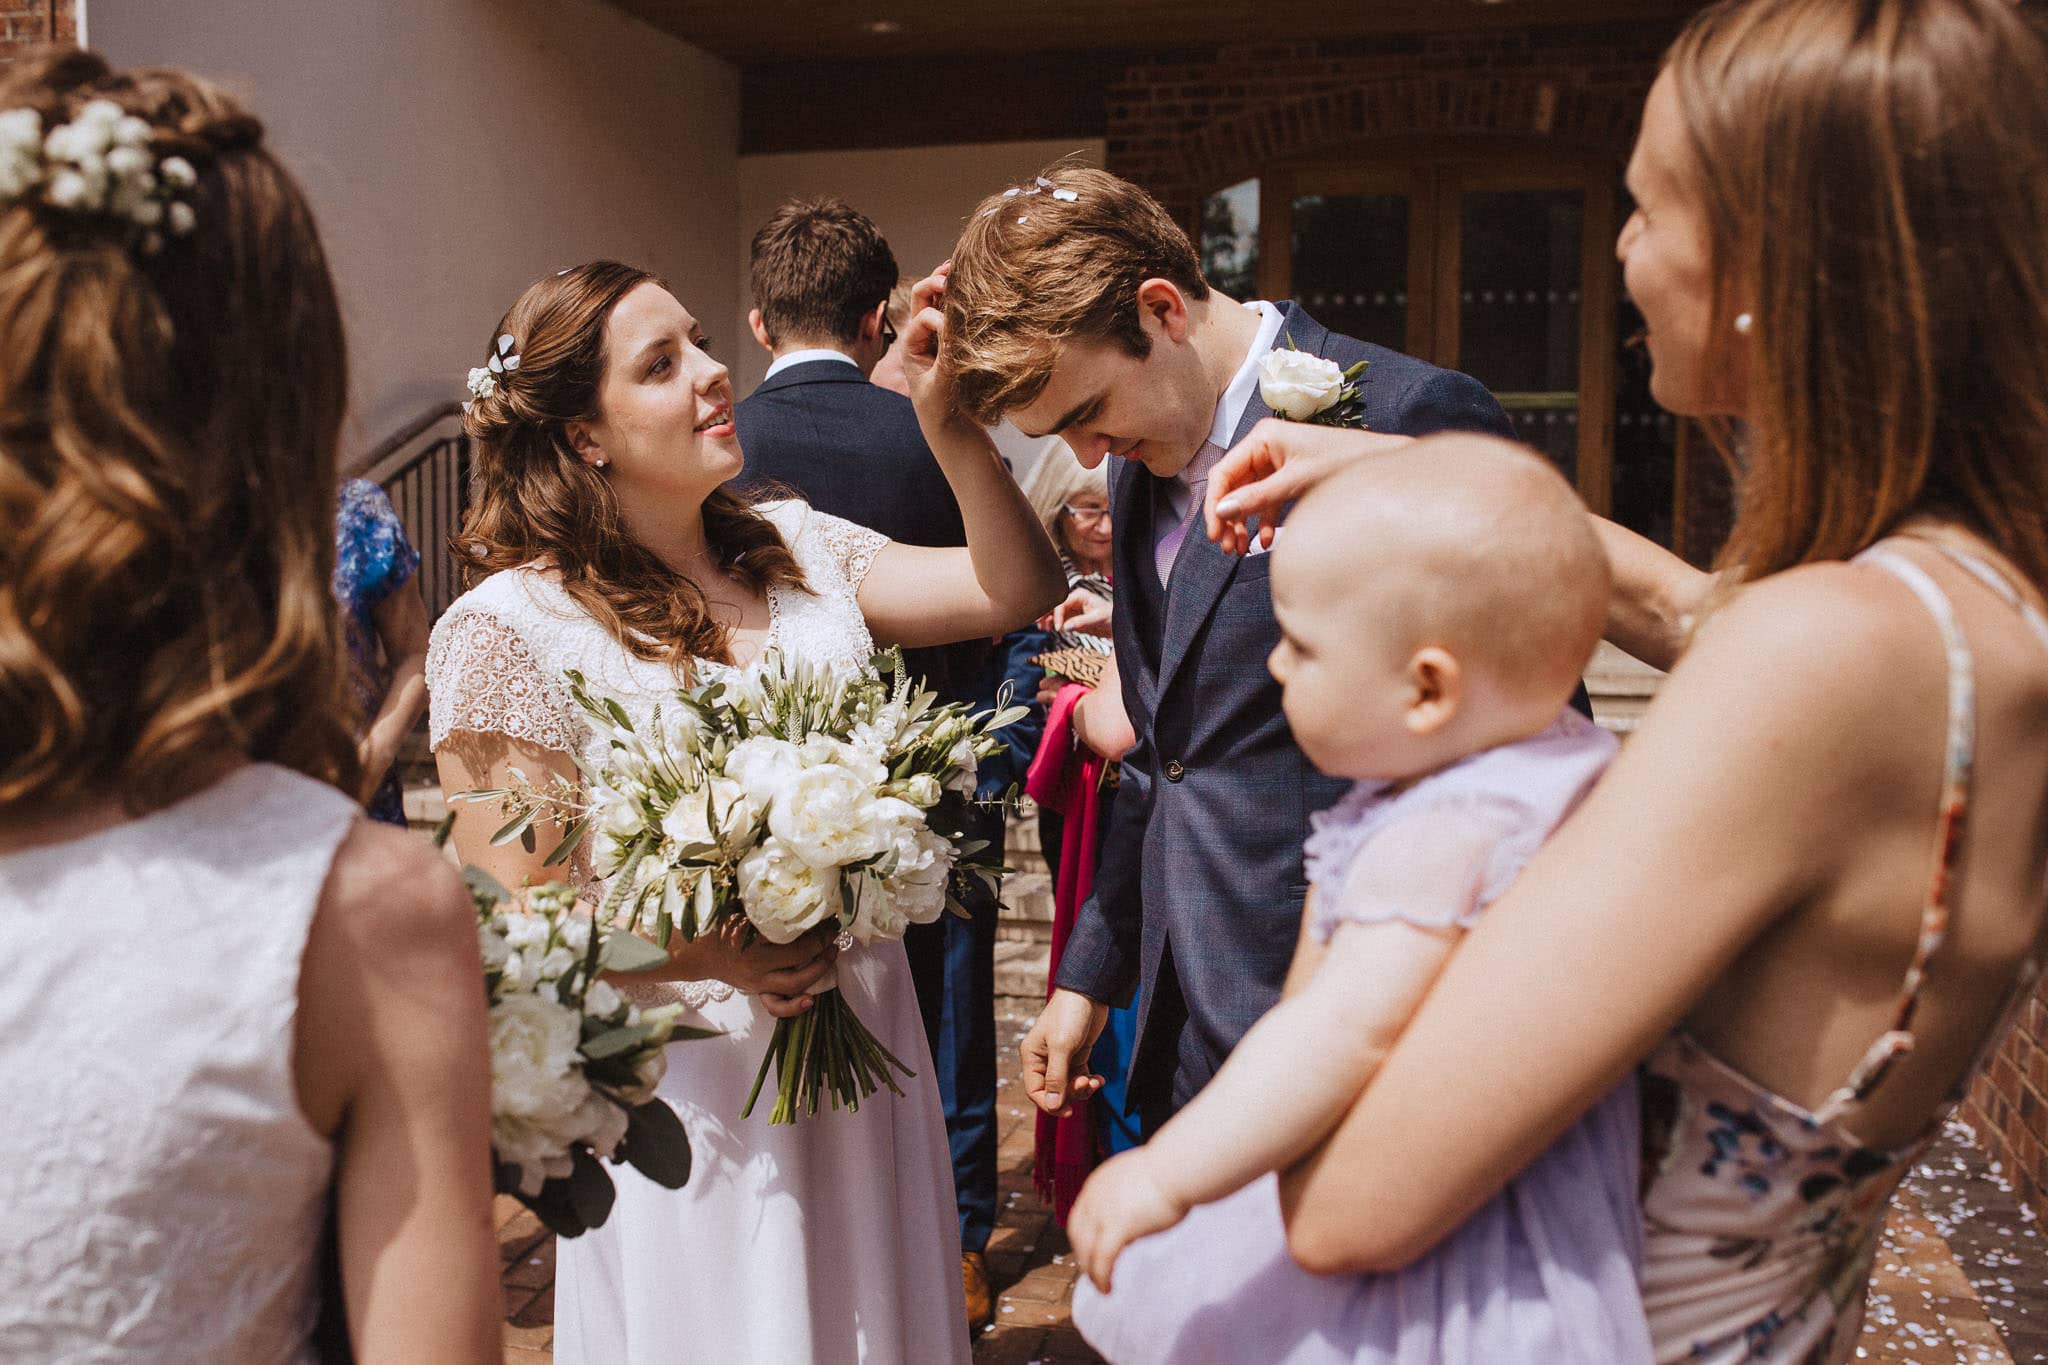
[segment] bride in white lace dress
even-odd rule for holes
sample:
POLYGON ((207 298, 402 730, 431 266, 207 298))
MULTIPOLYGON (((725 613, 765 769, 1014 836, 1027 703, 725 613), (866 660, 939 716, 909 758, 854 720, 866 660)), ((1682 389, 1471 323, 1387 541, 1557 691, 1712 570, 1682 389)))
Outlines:
MULTIPOLYGON (((452 606, 436 627, 428 663, 432 735, 447 790, 501 785, 509 770, 577 779, 574 756, 596 757, 561 676, 573 667, 643 721, 684 676, 699 681, 775 647, 800 657, 861 661, 882 642, 921 646, 1004 632, 1051 606, 1065 586, 1054 553, 981 430, 957 421, 932 374, 940 314, 924 310, 910 328, 912 385, 925 430, 963 510, 970 546, 951 550, 908 547, 790 499, 752 507, 721 486, 740 469, 727 371, 707 354, 702 329, 662 283, 631 267, 596 262, 538 282, 510 310, 492 341, 502 366, 469 411, 481 495, 460 541, 491 573, 452 606)), ((660 1090, 688 1127, 697 1164, 686 1187, 670 1192, 618 1167, 618 1201, 607 1224, 558 1248, 555 1352, 559 1363, 967 1361, 953 1182, 939 1099, 901 943, 838 950, 814 934, 786 947, 719 936, 672 944, 666 983, 632 989, 683 1001, 723 1038, 674 1045, 660 1090), (773 1021, 811 1008, 807 990, 837 957, 839 987, 883 1044, 917 1071, 905 1094, 771 1128, 765 1105, 739 1117, 773 1021)), ((510 884, 556 874, 540 865, 555 832, 542 828, 534 850, 487 845, 498 814, 491 805, 460 807, 456 848, 510 884)), ((921 286, 921 309, 944 288, 938 276, 921 286)))

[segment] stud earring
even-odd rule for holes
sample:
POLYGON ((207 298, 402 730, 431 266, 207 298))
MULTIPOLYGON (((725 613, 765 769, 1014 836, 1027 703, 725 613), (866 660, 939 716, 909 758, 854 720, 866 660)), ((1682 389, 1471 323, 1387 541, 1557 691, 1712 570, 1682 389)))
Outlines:
POLYGON ((600 455, 592 461, 594 467, 601 470, 608 466, 608 460, 600 455))
POLYGON ((1736 333, 1746 336, 1752 333, 1754 326, 1754 319, 1752 314, 1746 311, 1737 315, 1733 320, 1733 328, 1736 333))

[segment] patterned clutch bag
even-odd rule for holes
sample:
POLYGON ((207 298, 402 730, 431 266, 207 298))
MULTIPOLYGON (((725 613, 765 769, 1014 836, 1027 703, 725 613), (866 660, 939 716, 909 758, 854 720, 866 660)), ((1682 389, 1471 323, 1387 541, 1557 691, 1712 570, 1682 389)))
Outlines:
POLYGON ((1109 655, 1080 647, 1068 647, 1049 651, 1033 658, 1029 661, 1043 668, 1048 674, 1093 688, 1099 686, 1109 655))

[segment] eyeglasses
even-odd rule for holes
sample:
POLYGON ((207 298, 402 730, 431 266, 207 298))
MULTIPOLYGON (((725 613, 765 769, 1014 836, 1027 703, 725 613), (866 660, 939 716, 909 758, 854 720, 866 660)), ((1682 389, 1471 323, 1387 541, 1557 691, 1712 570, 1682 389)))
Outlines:
POLYGON ((1083 507, 1070 504, 1062 504, 1062 510, 1074 520, 1076 524, 1085 527, 1100 525, 1110 517, 1110 510, 1106 507, 1083 507))
POLYGON ((879 335, 885 350, 893 346, 898 338, 897 331, 885 314, 881 319, 879 335))

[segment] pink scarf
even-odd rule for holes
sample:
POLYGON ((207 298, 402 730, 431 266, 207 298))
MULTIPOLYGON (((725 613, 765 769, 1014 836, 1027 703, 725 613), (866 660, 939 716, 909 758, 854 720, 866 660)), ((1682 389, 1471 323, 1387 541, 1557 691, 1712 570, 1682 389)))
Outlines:
MULTIPOLYGON (((1044 737, 1026 775, 1025 792, 1038 804, 1065 816, 1054 896, 1055 913, 1050 954, 1048 995, 1079 908, 1092 890, 1097 854, 1099 795, 1105 761, 1075 741, 1071 719, 1073 708, 1092 689, 1071 682, 1062 687, 1049 707, 1044 737)), ((1036 1117, 1034 1183, 1038 1196, 1052 1204, 1055 1218, 1063 1224, 1098 1156, 1090 1103, 1081 1103, 1064 1119, 1041 1113, 1036 1117)))

